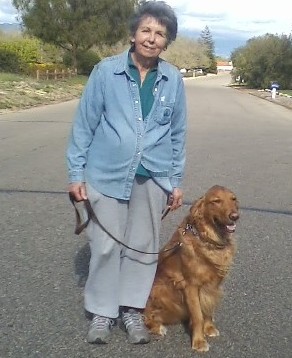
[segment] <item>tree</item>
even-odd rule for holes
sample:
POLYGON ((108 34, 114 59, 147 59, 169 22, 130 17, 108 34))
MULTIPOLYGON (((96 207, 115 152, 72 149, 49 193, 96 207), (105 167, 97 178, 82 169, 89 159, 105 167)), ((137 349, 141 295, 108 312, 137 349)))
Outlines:
POLYGON ((208 72, 213 73, 217 73, 217 64, 215 56, 215 48, 213 39, 210 31, 207 25, 203 31, 202 31, 200 35, 199 42, 205 46, 207 50, 207 55, 210 61, 210 65, 208 69, 208 72))
POLYGON ((24 28, 27 33, 36 37, 47 43, 53 44, 70 52, 73 60, 73 65, 77 67, 77 57, 79 52, 87 51, 94 45, 113 44, 126 37, 128 28, 127 23, 134 10, 137 0, 65 0, 13 0, 13 4, 20 14, 24 28))
POLYGON ((179 68, 193 69, 198 68, 202 68, 204 69, 210 67, 210 61, 206 53, 206 49, 205 45, 200 44, 199 42, 188 38, 182 37, 178 37, 175 42, 172 43, 167 50, 163 55, 163 58, 170 62, 179 68))
POLYGON ((271 82, 276 81, 280 83, 282 89, 291 89, 292 85, 292 35, 283 35, 265 34, 267 35, 252 38, 247 42, 246 46, 236 49, 231 55, 232 60, 235 67, 234 75, 235 77, 239 76, 244 79, 245 83, 252 88, 270 88, 271 82))

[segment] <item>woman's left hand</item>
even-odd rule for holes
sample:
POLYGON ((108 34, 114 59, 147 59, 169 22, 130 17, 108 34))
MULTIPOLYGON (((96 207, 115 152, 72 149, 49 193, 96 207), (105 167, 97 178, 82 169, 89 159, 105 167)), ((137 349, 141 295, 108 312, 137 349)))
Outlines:
POLYGON ((174 188, 172 194, 170 194, 169 199, 168 205, 169 205, 171 211, 175 210, 182 206, 183 200, 183 192, 182 190, 178 188, 174 188))

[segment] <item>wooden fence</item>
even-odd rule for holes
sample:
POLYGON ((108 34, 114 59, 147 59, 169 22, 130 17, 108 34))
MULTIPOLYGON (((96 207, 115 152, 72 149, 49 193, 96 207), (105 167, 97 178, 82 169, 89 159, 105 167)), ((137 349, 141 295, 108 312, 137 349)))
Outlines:
POLYGON ((43 71, 37 70, 36 72, 36 76, 37 80, 41 79, 45 79, 47 80, 51 79, 56 80, 68 78, 70 78, 77 75, 77 69, 73 70, 70 69, 64 70, 59 71, 55 69, 54 71, 48 71, 50 70, 43 71))

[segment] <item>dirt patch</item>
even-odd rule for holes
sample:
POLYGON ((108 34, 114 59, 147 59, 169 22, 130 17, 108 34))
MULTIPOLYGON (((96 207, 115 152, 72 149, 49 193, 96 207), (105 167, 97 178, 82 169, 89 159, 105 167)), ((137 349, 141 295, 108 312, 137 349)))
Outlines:
POLYGON ((277 94, 275 99, 272 99, 271 94, 271 92, 263 90, 249 89, 245 89, 238 87, 233 87, 236 88, 238 90, 242 91, 269 101, 276 104, 281 105, 289 109, 292 109, 292 98, 283 95, 279 95, 277 94))

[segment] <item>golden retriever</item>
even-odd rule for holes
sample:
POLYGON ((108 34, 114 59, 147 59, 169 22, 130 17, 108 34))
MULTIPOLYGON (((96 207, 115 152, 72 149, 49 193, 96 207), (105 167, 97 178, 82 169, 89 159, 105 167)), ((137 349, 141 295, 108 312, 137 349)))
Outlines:
POLYGON ((205 336, 211 337, 218 336, 219 332, 215 326, 213 318, 215 309, 219 301, 222 290, 222 282, 228 272, 233 260, 235 252, 234 232, 236 227, 236 222, 239 218, 238 200, 233 192, 224 187, 216 185, 209 189, 204 196, 192 204, 189 212, 173 235, 171 239, 160 252, 157 271, 151 292, 144 312, 145 322, 151 333, 164 336, 166 332, 165 326, 182 322, 188 322, 191 335, 191 347, 200 352, 205 352, 210 349, 205 336), (165 251, 175 246, 174 250, 165 251))

